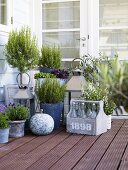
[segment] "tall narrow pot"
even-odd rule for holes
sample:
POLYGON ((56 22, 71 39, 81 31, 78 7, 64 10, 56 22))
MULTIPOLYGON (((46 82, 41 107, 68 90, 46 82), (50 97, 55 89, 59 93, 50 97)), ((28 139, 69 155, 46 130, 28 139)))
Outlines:
POLYGON ((54 120, 54 130, 59 128, 60 126, 61 115, 62 113, 63 107, 63 103, 62 102, 60 103, 51 104, 47 103, 41 103, 40 107, 41 107, 42 110, 43 108, 43 112, 50 115, 54 120))

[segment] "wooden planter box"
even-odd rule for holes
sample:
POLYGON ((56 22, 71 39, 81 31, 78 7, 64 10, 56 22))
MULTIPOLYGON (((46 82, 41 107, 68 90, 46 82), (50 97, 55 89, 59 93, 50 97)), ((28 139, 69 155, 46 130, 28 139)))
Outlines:
POLYGON ((104 114, 103 105, 103 101, 88 101, 76 99, 72 99, 70 103, 70 110, 67 116, 66 120, 66 124, 67 132, 81 134, 94 135, 98 135, 103 133, 107 131, 107 117, 105 113, 104 114))

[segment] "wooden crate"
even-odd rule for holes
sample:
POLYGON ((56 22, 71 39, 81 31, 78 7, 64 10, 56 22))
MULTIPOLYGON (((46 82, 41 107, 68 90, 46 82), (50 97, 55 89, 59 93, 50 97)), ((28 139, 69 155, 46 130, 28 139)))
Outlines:
POLYGON ((103 105, 103 101, 88 101, 76 99, 72 99, 70 103, 70 110, 67 116, 66 120, 66 124, 67 132, 81 134, 94 135, 98 135, 103 133, 107 131, 107 117, 105 113, 104 114, 103 105), (94 105, 96 109, 95 114, 96 115, 88 115, 87 105, 88 106, 88 107, 92 105, 93 105, 93 110, 89 109, 92 111, 93 111, 94 114, 94 105), (75 104, 77 104, 77 108, 75 108, 77 112, 75 114, 74 112, 74 108, 73 108, 75 104), (82 103, 82 109, 79 109, 79 108, 81 105, 82 103), (83 105, 84 107, 84 112, 83 109, 83 105), (84 114, 82 113, 83 111, 84 113, 84 114), (97 109, 96 107, 97 105, 97 109))

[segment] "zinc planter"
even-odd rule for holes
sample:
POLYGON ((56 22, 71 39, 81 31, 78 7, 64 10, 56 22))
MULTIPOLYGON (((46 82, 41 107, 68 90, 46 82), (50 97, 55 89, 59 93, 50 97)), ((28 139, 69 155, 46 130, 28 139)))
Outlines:
POLYGON ((41 107, 42 110, 43 108, 43 112, 50 115, 53 119, 54 121, 54 130, 59 128, 60 127, 61 113, 62 115, 63 106, 64 104, 62 102, 60 103, 51 104, 47 103, 41 103, 40 107, 41 107))
POLYGON ((24 135, 24 131, 25 121, 27 120, 23 120, 19 121, 11 121, 10 124, 9 137, 14 138, 23 137, 24 135))
POLYGON ((7 143, 8 142, 9 134, 9 128, 5 128, 7 129, 0 129, 0 143, 7 143))
POLYGON ((107 115, 107 129, 111 129, 111 115, 107 115))

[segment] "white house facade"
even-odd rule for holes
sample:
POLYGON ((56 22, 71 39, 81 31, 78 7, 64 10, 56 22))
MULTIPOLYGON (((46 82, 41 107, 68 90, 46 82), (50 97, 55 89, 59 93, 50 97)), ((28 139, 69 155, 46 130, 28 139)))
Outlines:
POLYGON ((32 32, 37 35, 39 47, 43 44, 56 44, 60 45, 62 53, 63 59, 62 59, 64 66, 67 66, 68 64, 73 58, 85 55, 99 56, 99 53, 106 54, 104 55, 112 56, 116 53, 118 53, 121 60, 128 60, 128 0, 0 0, 0 102, 4 102, 4 98, 3 85, 8 84, 15 84, 16 80, 17 70, 9 67, 6 62, 3 51, 4 50, 4 46, 7 41, 8 34, 11 29, 19 28, 24 25, 28 25, 32 30, 32 32))

